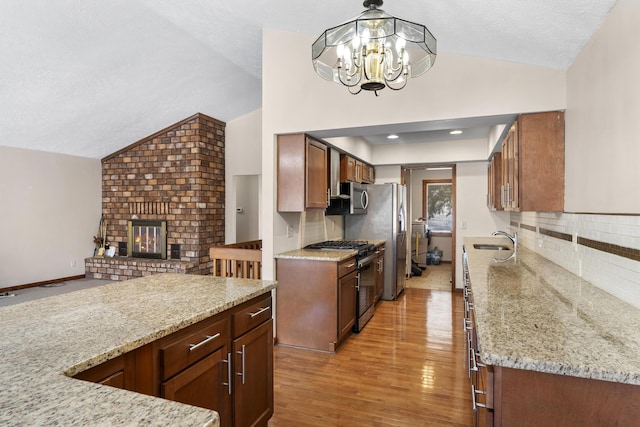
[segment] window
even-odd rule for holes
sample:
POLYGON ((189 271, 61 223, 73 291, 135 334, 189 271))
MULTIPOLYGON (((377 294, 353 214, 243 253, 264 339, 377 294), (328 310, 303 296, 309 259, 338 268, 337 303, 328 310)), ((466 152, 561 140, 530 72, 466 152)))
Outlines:
POLYGON ((440 233, 447 234, 452 233, 453 227, 453 223, 452 184, 451 180, 425 180, 423 183, 423 216, 427 221, 427 227, 434 233, 440 233))

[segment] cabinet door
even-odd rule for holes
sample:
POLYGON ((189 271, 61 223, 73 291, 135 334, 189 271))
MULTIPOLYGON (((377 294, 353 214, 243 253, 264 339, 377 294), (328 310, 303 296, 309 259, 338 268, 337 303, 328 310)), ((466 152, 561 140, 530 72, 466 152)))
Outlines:
POLYGON ((229 386, 229 376, 232 371, 229 367, 230 357, 227 346, 223 346, 199 362, 181 372, 162 384, 161 389, 162 397, 171 400, 217 411, 220 415, 220 425, 228 427, 232 426, 231 401, 231 390, 229 386))
POLYGON ((307 137, 306 160, 306 185, 305 208, 321 208, 326 209, 328 205, 329 189, 327 178, 327 149, 326 145, 308 138, 307 137))
POLYGON ((502 144, 502 170, 501 203, 505 210, 515 210, 518 206, 518 155, 517 132, 517 121, 513 125, 502 144))
POLYGON ((340 182, 354 182, 356 178, 355 173, 356 175, 356 160, 346 155, 341 155, 340 176, 340 182))
POLYGON ((501 190, 502 186, 502 153, 495 153, 489 164, 488 173, 488 189, 487 204, 490 210, 503 210, 501 190))
POLYGON ((307 209, 324 209, 328 206, 329 190, 327 159, 327 148, 325 144, 310 138, 303 134, 278 135, 277 166, 277 211, 282 212, 301 212, 307 209))
POLYGON ((516 153, 518 160, 516 173, 518 191, 514 193, 515 206, 521 211, 554 212, 561 212, 564 208, 564 167, 565 163, 564 130, 564 112, 553 111, 520 115, 517 122, 516 153))
POLYGON ((355 182, 362 183, 363 181, 363 172, 364 164, 361 162, 356 160, 355 163, 355 182))
POLYGON ((259 426, 267 426, 267 422, 273 413, 273 321, 271 319, 233 341, 233 348, 235 372, 234 385, 234 410, 235 420, 234 425, 238 427, 259 426))
POLYGON ((338 333, 339 341, 342 341, 342 338, 350 333, 352 328, 355 323, 356 309, 356 297, 357 275, 355 271, 354 271, 338 280, 338 333))

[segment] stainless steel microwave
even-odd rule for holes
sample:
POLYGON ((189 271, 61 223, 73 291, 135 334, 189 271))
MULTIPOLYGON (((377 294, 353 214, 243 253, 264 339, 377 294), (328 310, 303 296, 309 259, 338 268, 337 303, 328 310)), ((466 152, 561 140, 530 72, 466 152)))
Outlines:
POLYGON ((331 197, 329 206, 326 211, 326 215, 343 215, 366 214, 369 201, 367 189, 366 185, 352 182, 340 183, 340 194, 336 196, 331 197))

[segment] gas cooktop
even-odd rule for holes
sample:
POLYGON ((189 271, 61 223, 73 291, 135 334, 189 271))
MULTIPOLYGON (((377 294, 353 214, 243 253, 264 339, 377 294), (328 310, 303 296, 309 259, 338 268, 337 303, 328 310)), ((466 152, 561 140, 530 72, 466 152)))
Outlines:
POLYGON ((345 250, 358 250, 370 246, 369 241, 353 240, 333 240, 331 241, 326 241, 312 244, 305 246, 305 249, 322 249, 345 250))

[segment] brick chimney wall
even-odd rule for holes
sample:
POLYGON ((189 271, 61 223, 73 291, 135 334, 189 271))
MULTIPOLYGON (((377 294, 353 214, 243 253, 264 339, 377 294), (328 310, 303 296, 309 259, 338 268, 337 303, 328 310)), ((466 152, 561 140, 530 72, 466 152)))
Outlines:
POLYGON ((225 123, 199 113, 175 124, 102 159, 102 212, 107 224, 107 242, 117 247, 119 242, 127 242, 127 222, 132 219, 167 220, 168 259, 172 244, 180 244, 180 260, 196 264, 195 269, 189 271, 198 274, 210 274, 211 266, 208 251, 210 246, 224 244, 225 202, 225 123))

